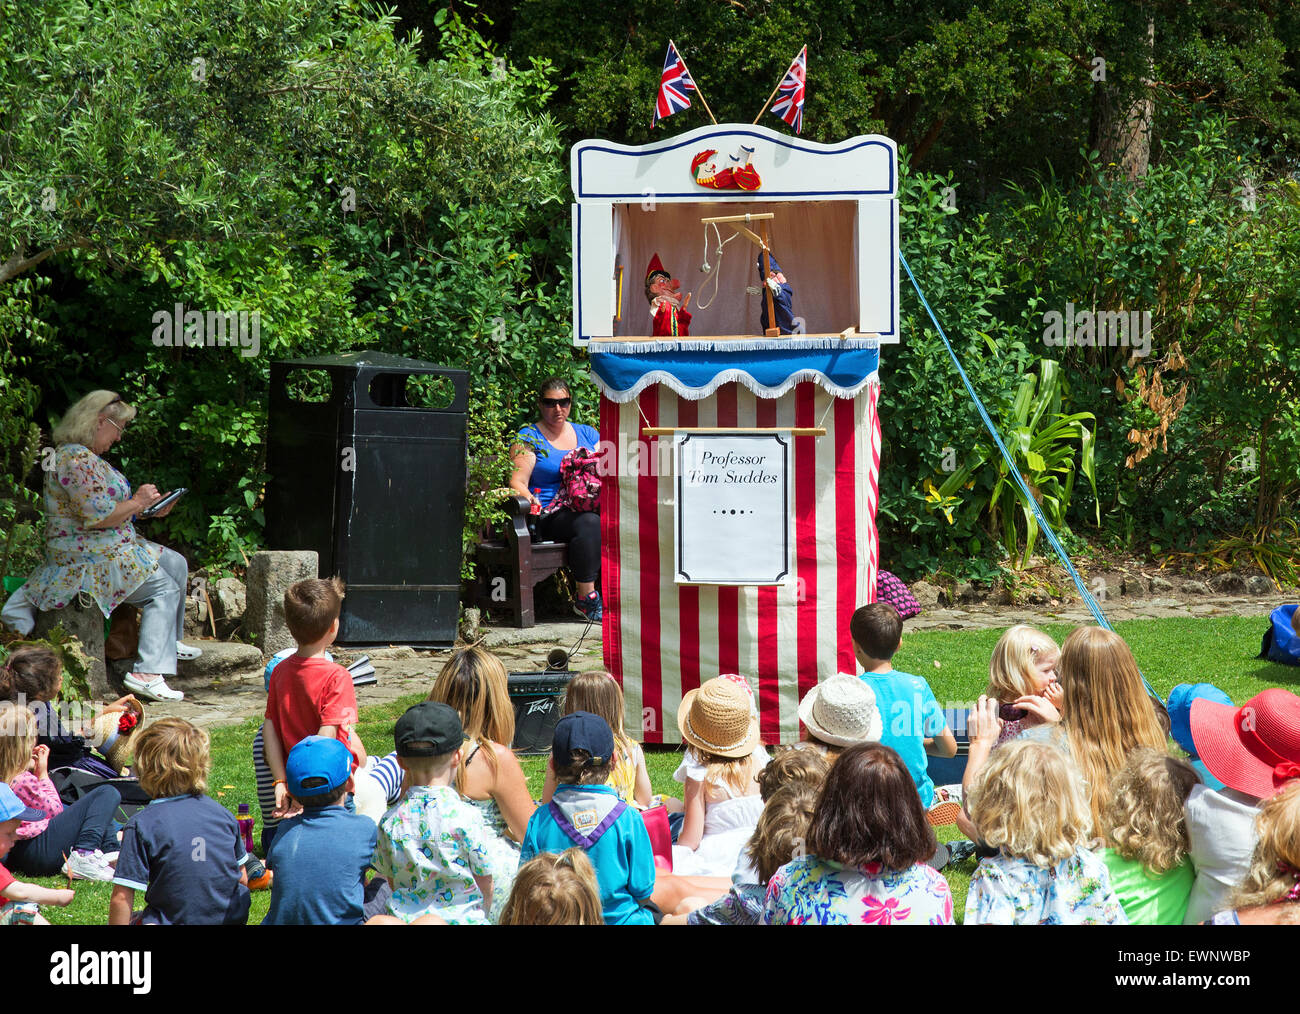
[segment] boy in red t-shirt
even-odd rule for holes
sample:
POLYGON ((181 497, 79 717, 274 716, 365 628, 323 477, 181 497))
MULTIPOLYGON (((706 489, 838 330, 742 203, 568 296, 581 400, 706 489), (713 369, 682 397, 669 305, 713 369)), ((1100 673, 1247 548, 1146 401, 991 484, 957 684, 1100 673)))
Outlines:
POLYGON ((302 810, 287 792, 285 767, 286 756, 300 740, 312 735, 340 740, 351 752, 353 773, 366 762, 366 750, 353 729, 359 717, 351 674, 345 668, 324 658, 325 651, 337 635, 344 585, 338 578, 310 579, 293 584, 284 595, 286 623, 298 646, 296 653, 282 660, 271 673, 263 734, 265 759, 274 780, 275 802, 274 817, 283 818, 302 810))

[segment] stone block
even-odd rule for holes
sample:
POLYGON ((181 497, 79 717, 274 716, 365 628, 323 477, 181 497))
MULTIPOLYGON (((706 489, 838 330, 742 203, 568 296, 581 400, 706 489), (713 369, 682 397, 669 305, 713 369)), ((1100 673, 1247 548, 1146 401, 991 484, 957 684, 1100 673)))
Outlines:
POLYGON ((266 656, 296 645, 285 623, 283 604, 284 594, 290 586, 298 581, 318 576, 318 554, 314 551, 288 551, 277 550, 256 552, 249 561, 246 576, 246 606, 243 626, 246 635, 266 656))
POLYGON ((37 613, 34 631, 31 636, 35 639, 43 638, 54 626, 61 625, 71 635, 78 639, 88 660, 87 677, 92 698, 103 700, 114 700, 118 695, 110 688, 105 660, 105 620, 101 610, 92 603, 88 608, 75 601, 65 608, 37 613))

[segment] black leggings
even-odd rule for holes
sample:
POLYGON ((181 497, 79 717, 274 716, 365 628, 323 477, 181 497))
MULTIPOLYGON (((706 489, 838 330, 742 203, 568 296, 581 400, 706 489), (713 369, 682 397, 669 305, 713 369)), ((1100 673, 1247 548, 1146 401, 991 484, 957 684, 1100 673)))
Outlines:
POLYGON ((116 851, 118 847, 113 823, 121 798, 117 788, 101 784, 50 820, 45 831, 36 837, 16 842, 5 862, 11 870, 34 876, 52 876, 60 872, 65 854, 70 855, 74 849, 116 851))
POLYGON ((564 508, 540 519, 537 526, 539 539, 567 543, 568 563, 576 582, 595 582, 599 576, 601 548, 600 533, 600 515, 595 512, 577 512, 564 508))

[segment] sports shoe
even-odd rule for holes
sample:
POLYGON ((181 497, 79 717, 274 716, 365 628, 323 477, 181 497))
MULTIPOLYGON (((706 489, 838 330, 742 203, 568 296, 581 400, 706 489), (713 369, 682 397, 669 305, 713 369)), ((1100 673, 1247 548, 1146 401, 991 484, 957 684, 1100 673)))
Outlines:
POLYGON ((581 617, 591 622, 600 622, 603 617, 602 601, 598 591, 593 590, 588 596, 575 600, 574 607, 576 613, 581 617))
POLYGON ((249 857, 245 865, 249 889, 254 891, 263 890, 268 890, 272 887, 273 874, 258 858, 250 853, 249 857))
POLYGON ((147 681, 141 674, 130 673, 123 680, 124 685, 128 690, 149 700, 158 701, 182 701, 185 693, 171 689, 167 686, 164 676, 157 675, 147 681))
POLYGON ((114 870, 107 862, 102 852, 97 850, 91 853, 73 852, 67 859, 60 870, 63 875, 76 879, 106 882, 114 878, 114 870))
POLYGON ((202 655, 202 649, 188 645, 178 640, 176 643, 177 659, 182 660, 192 660, 196 659, 202 655))

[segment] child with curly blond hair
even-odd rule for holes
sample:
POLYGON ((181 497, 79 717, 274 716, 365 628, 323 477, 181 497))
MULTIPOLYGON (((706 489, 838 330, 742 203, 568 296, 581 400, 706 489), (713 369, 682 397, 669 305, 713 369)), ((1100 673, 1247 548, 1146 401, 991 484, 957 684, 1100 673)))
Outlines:
POLYGON ((1184 816, 1184 804, 1193 787, 1200 782, 1196 772, 1188 762, 1145 746, 1133 751, 1124 767, 1112 778, 1109 800, 1103 812, 1103 829, 1106 846, 1099 854, 1109 870, 1113 887, 1131 924, 1182 925, 1196 874, 1189 858, 1190 843, 1184 816))
POLYGON ((983 843, 1000 851, 995 855, 981 860, 970 882, 965 915, 966 924, 1125 924, 1125 914, 1111 886, 1106 864, 1086 847, 1091 831, 1090 805, 1080 775, 1060 749, 1049 744, 1017 739, 994 751, 970 790, 969 815, 983 843))
POLYGON ((1216 924, 1263 924, 1268 925, 1300 923, 1300 780, 1292 779, 1282 790, 1262 804, 1256 823, 1258 838, 1248 874, 1231 897, 1232 909, 1217 913, 1209 922, 1216 924))

